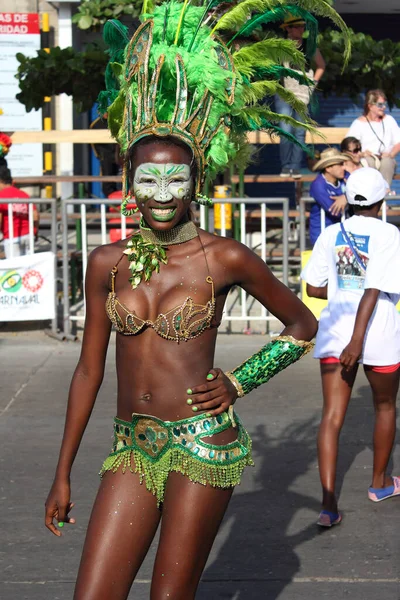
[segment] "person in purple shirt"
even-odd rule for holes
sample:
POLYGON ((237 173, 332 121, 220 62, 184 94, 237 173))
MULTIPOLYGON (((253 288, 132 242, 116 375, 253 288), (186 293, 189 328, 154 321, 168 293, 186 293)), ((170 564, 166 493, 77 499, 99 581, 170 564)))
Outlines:
POLYGON ((315 202, 312 206, 310 211, 309 234, 312 245, 314 245, 321 232, 321 207, 325 213, 325 227, 339 222, 347 204, 345 193, 345 171, 344 162, 349 158, 334 148, 328 148, 321 153, 320 160, 313 166, 313 171, 321 171, 310 187, 310 195, 314 198, 315 202))

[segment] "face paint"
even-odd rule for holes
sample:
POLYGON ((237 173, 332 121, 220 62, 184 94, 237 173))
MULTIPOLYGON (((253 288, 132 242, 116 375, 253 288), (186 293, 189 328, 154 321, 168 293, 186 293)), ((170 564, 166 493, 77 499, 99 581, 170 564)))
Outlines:
POLYGON ((134 177, 133 188, 134 194, 137 200, 142 203, 152 199, 160 203, 167 203, 174 199, 186 201, 191 198, 193 187, 193 179, 190 166, 186 164, 175 164, 143 163, 137 167, 134 177))

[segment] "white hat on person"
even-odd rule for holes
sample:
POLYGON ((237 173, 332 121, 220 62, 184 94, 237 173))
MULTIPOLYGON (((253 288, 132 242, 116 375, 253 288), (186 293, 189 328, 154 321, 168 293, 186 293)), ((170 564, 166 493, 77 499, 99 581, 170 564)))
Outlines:
POLYGON ((370 206, 384 199, 389 189, 388 183, 385 180, 380 172, 373 168, 369 167, 362 168, 352 172, 346 182, 346 194, 349 205, 370 206))

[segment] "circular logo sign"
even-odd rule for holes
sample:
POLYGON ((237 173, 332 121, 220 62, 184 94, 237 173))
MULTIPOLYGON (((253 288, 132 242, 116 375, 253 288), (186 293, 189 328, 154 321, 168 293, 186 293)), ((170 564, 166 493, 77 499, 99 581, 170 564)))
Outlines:
POLYGON ((43 284, 43 278, 39 271, 31 269, 23 276, 22 281, 24 287, 29 291, 33 293, 37 292, 41 288, 43 284))
POLYGON ((0 286, 2 290, 9 293, 13 293, 18 292, 22 285, 22 277, 16 270, 12 270, 7 272, 1 277, 0 282, 0 286))

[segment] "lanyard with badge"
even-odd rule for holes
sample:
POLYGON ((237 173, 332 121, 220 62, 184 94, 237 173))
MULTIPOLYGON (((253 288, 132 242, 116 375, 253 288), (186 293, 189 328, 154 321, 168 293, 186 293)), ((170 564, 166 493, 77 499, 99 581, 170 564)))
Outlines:
POLYGON ((367 117, 366 118, 366 119, 372 131, 378 140, 380 144, 379 149, 379 156, 381 155, 385 148, 384 135, 385 137, 385 128, 383 118, 381 122, 382 124, 382 134, 383 140, 380 138, 375 130, 372 126, 371 123, 367 117))
POLYGON ((340 223, 341 230, 343 235, 355 258, 361 269, 365 274, 366 270, 366 266, 360 254, 360 252, 352 235, 352 234, 347 232, 344 227, 343 223, 340 223))

